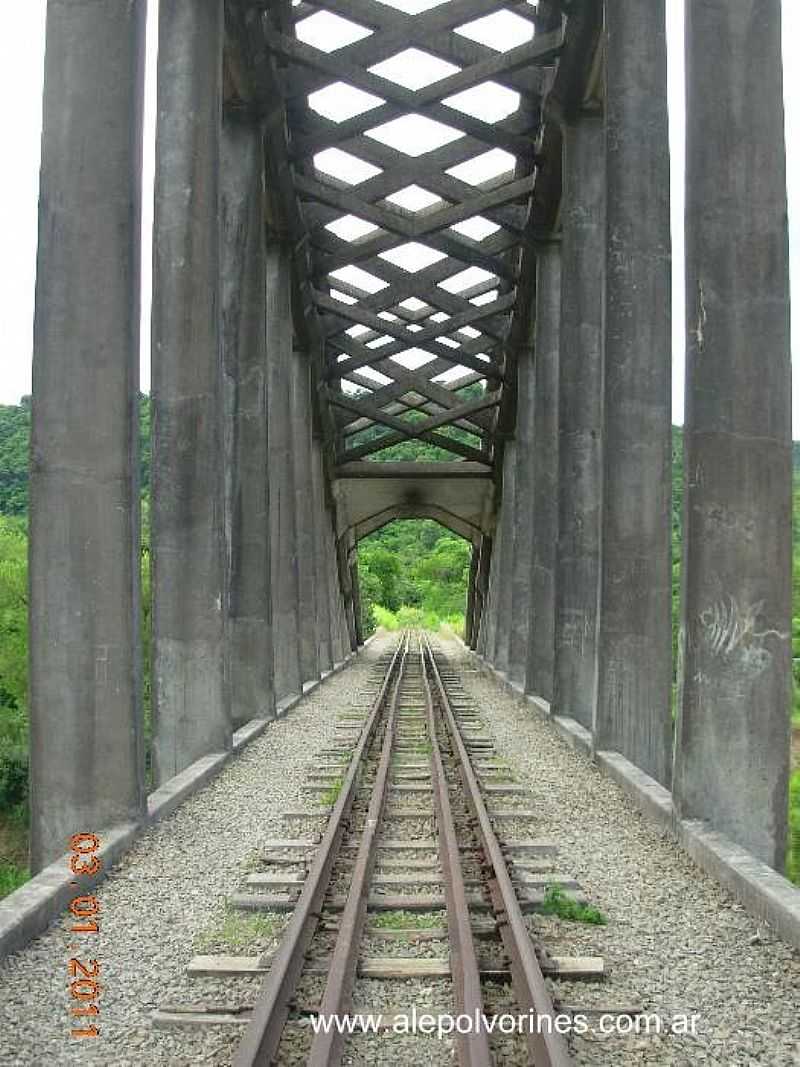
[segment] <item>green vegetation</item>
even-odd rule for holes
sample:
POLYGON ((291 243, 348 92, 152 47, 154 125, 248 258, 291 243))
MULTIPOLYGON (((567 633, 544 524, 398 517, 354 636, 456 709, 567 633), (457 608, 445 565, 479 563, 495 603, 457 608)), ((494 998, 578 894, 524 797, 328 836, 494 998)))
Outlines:
POLYGON ((325 791, 320 794, 319 802, 321 807, 332 807, 338 799, 344 784, 344 778, 340 776, 332 782, 332 783, 325 791))
POLYGON ((594 906, 578 903, 568 896, 559 885, 549 885, 546 891, 543 903, 540 909, 541 913, 555 916, 564 920, 599 925, 604 925, 608 922, 604 915, 594 906))
POLYGON ((420 626, 435 630, 443 623, 462 633, 471 550, 468 543, 431 520, 404 520, 390 524, 360 542, 358 559, 361 597, 362 624, 365 634, 372 633, 378 624, 389 630, 420 626))
POLYGON ((195 949, 200 952, 223 951, 227 949, 239 950, 255 946, 266 939, 271 941, 285 923, 285 919, 277 914, 253 913, 246 913, 228 909, 220 921, 212 928, 199 934, 195 939, 195 949))

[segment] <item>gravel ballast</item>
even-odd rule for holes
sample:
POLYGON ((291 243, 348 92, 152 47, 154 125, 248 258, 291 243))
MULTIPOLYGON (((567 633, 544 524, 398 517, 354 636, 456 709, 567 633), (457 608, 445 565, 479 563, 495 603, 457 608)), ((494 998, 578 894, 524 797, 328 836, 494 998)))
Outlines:
MULTIPOLYGON (((309 803, 303 788, 317 754, 334 742, 338 714, 367 706, 375 693, 369 674, 394 638, 380 637, 372 641, 349 667, 313 691, 282 719, 271 722, 264 733, 225 767, 218 777, 162 823, 147 830, 97 891, 100 907, 100 935, 70 935, 66 916, 0 968, 0 1063, 5 1067, 96 1063, 117 1067, 152 1065, 226 1064, 241 1030, 233 1027, 157 1030, 151 1025, 152 1012, 166 1004, 215 1000, 231 1004, 252 1002, 260 984, 259 979, 189 979, 184 972, 198 945, 226 916, 226 900, 237 891, 260 845, 267 839, 298 836, 281 817, 284 810, 302 808, 309 803), (100 1038, 72 1039, 67 967, 71 957, 100 962, 100 1038)), ((235 948, 232 954, 249 954, 251 948, 235 948)))

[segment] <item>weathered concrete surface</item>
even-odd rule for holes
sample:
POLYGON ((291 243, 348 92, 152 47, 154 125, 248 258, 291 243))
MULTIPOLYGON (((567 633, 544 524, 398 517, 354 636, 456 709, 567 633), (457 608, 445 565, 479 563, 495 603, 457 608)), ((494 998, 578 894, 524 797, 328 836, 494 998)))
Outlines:
POLYGON ((269 482, 268 474, 265 307, 265 262, 263 156, 262 130, 256 123, 226 119, 223 125, 221 209, 222 243, 222 335, 225 387, 226 518, 229 574, 227 633, 227 660, 231 691, 231 717, 234 728, 256 717, 270 717, 274 712, 270 563, 269 482))
POLYGON ((496 575, 496 604, 495 637, 493 661, 498 670, 507 673, 509 665, 512 595, 514 564, 517 545, 515 525, 517 449, 515 441, 508 441, 505 446, 503 464, 503 492, 500 513, 502 551, 496 575))
POLYGON ((598 683, 593 734, 596 748, 617 750, 661 784, 670 783, 672 736, 671 705, 672 665, 671 618, 671 269, 665 0, 643 6, 635 0, 617 0, 606 8, 606 177, 607 181, 603 462, 603 504, 598 637, 598 683))
POLYGON ((485 632, 489 580, 493 540, 489 535, 482 535, 478 544, 478 558, 476 582, 476 593, 475 616, 470 644, 470 648, 474 650, 483 646, 482 636, 485 632))
POLYGON ((557 553, 553 713, 574 717, 587 728, 592 727, 596 663, 596 624, 599 565, 601 481, 601 427, 603 279, 605 252, 604 124, 600 116, 583 116, 564 129, 564 182, 559 387, 559 536, 557 553))
POLYGON ((688 86, 686 247, 688 340, 685 445, 686 485, 681 649, 682 664, 674 791, 676 806, 681 817, 701 818, 770 865, 782 869, 786 840, 791 648, 791 447, 789 306, 780 13, 779 0, 764 0, 756 14, 751 2, 691 1, 687 6, 687 66, 688 86))
POLYGON ((326 539, 329 535, 330 527, 330 517, 326 505, 323 461, 320 441, 313 437, 311 444, 311 462, 312 492, 314 515, 314 545, 313 554, 315 571, 314 578, 316 593, 316 628, 317 660, 321 674, 330 671, 334 663, 332 619, 331 614, 331 576, 329 568, 326 539))
POLYGON ((513 683, 524 688, 530 636, 534 511, 533 490, 536 460, 534 448, 534 423, 535 401, 533 344, 519 350, 517 367, 515 457, 516 461, 513 522, 514 532, 514 555, 511 578, 510 623, 507 675, 513 683))
POLYGON ((155 189, 152 378, 153 455, 152 460, 153 713, 154 724, 153 759, 156 781, 163 782, 206 754, 227 750, 231 743, 230 713, 224 666, 225 562, 224 553, 222 447, 222 379, 220 353, 220 278, 218 192, 223 19, 221 3, 196 4, 190 0, 164 0, 159 7, 158 110, 155 189))
POLYGON ((266 265, 266 310, 269 474, 270 484, 271 567, 275 700, 279 703, 301 692, 298 564, 296 530, 296 503, 294 485, 293 437, 291 419, 293 323, 291 305, 291 259, 289 247, 275 242, 268 242, 266 265))
POLYGON ((310 367, 307 354, 295 349, 292 362, 290 418, 291 416, 295 504, 296 546, 298 561, 298 616, 300 645, 299 650, 301 679, 304 683, 318 678, 320 673, 317 644, 317 587, 315 579, 315 542, 311 455, 312 417, 310 382, 310 367))
POLYGON ((139 622, 138 351, 139 339, 139 239, 145 3, 114 0, 101 6, 48 3, 34 347, 30 504, 30 652, 31 868, 35 872, 64 853, 72 834, 141 818, 144 808, 139 622))
POLYGON ((551 701, 553 693, 556 549, 558 534, 558 470, 559 352, 561 289, 561 249, 554 244, 540 250, 537 259, 537 279, 534 372, 533 454, 534 470, 532 490, 532 542, 533 546, 526 671, 523 682, 525 690, 551 701))

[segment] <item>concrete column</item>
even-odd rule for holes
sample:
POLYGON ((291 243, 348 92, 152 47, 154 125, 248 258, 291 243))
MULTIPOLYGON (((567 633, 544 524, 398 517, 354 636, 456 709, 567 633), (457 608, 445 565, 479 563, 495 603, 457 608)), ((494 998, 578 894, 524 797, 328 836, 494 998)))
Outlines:
POLYGON ((497 573, 498 582, 496 603, 497 609, 495 632, 494 665, 499 671, 507 673, 509 664, 512 594, 512 587, 516 547, 515 514, 516 495, 515 490, 517 448, 515 441, 507 441, 504 453, 503 494, 501 508, 501 516, 503 549, 501 556, 501 565, 497 573))
POLYGON ((533 399, 534 403, 532 452, 534 459, 532 536, 533 548, 528 630, 528 655, 526 669, 525 690, 551 701, 553 696, 556 548, 558 538, 559 460, 559 352, 561 297, 561 248, 554 244, 540 250, 537 260, 537 280, 533 399))
POLYGON ((768 0, 756 6, 743 0, 689 0, 686 31, 688 96, 686 238, 688 338, 685 449, 686 484, 681 645, 682 663, 674 790, 679 815, 704 819, 764 861, 782 870, 786 840, 791 648, 791 384, 780 2, 768 0))
POLYGON ((670 785, 672 734, 671 712, 672 658, 671 627, 671 269, 665 0, 657 0, 645 10, 637 0, 617 0, 606 4, 606 174, 607 178, 602 537, 598 645, 598 685, 593 736, 596 749, 616 749, 661 784, 670 785))
POLYGON ((314 550, 316 599, 317 607, 317 653, 320 672, 324 673, 330 671, 334 663, 330 579, 327 551, 328 515, 325 500, 324 469, 320 442, 313 438, 311 451, 313 504, 314 508, 314 550))
POLYGON ((596 663, 596 626, 599 562, 601 479, 601 403, 603 346, 602 329, 605 232, 604 217, 604 123, 600 116, 586 115, 564 129, 564 187, 562 211, 563 229, 559 388, 559 536, 557 557, 554 684, 554 713, 573 717, 587 728, 592 728, 596 663))
POLYGON ((482 623, 479 639, 479 653, 493 665, 495 661, 497 610, 497 604, 499 596, 499 574, 502 564, 502 557, 504 548, 503 539, 504 530, 501 512, 498 517, 488 569, 486 590, 482 623))
POLYGON ((159 21, 157 150, 156 155, 152 337, 153 472, 152 477, 153 698, 155 778, 160 784, 202 756, 231 747, 231 723, 224 668, 225 560, 223 515, 222 426, 222 379, 220 354, 219 153, 221 103, 222 3, 187 0, 161 0, 159 21))
POLYGON ((222 310, 226 405, 226 529, 229 558, 229 578, 227 636, 232 722, 235 729, 253 718, 274 715, 267 430, 265 303, 264 168, 262 134, 259 124, 231 119, 223 124, 222 151, 222 310))
POLYGON ((311 455, 312 416, 310 390, 310 368, 307 355, 296 350, 293 357, 291 411, 295 500, 296 548, 298 563, 298 606, 300 674, 303 683, 319 678, 316 629, 317 625, 314 537, 314 520, 311 455))
POLYGON ((479 546, 474 542, 471 548, 469 573, 467 593, 467 602, 465 616, 465 643, 471 648, 477 620, 477 593, 476 586, 479 558, 479 546))
POLYGON ((289 247, 272 241, 267 247, 266 294, 267 309, 266 324, 268 379, 268 434, 270 494, 271 562, 275 699, 277 706, 301 692, 298 559, 296 533, 296 509, 291 411, 293 347, 293 327, 291 301, 291 261, 289 247))
POLYGON ((516 460, 513 527, 514 531, 514 558, 511 579, 510 627, 508 666, 508 674, 510 682, 524 689, 530 635, 529 628, 531 609, 534 509, 533 502, 534 470, 537 458, 534 449, 534 348, 530 345, 520 350, 517 367, 516 460))
POLYGON ((479 554, 476 581, 476 605, 475 620, 470 645, 472 649, 482 653, 485 646, 485 629, 486 609, 492 549, 492 539, 487 535, 482 535, 478 547, 479 554))
POLYGON ((48 3, 34 348, 30 504, 30 688, 31 868, 34 873, 67 851, 70 835, 140 818, 144 809, 139 618, 139 488, 138 479, 139 247, 145 2, 113 1, 100 5, 48 3))

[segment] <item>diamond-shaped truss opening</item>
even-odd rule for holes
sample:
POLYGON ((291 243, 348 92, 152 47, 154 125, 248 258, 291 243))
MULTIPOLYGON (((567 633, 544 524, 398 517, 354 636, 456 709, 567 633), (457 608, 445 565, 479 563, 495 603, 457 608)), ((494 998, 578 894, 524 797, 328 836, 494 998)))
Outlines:
POLYGON ((439 283, 439 287, 451 293, 459 293, 483 282, 492 280, 495 276, 482 268, 473 266, 465 269, 439 283))
POLYGON ((470 299, 470 303, 476 306, 483 306, 492 302, 498 299, 498 289, 493 289, 470 299))
POLYGON ((381 98, 343 82, 335 82, 308 95, 309 108, 318 114, 336 123, 340 123, 377 107, 386 102, 381 98))
POLYGON ((440 197, 417 185, 410 185, 390 195, 385 199, 390 203, 400 207, 407 211, 415 213, 431 207, 442 202, 440 197))
POLYGON ((458 73, 461 68, 429 53, 416 48, 409 48, 369 68, 370 72, 389 81, 415 91, 425 87, 453 74, 458 73))
POLYGON ((358 303, 357 298, 345 294, 335 289, 330 289, 329 292, 330 297, 346 305, 352 305, 358 303))
POLYGON ((389 283, 353 265, 348 265, 331 272, 331 276, 371 294, 378 292, 387 287, 389 283))
POLYGON ((400 320, 398 316, 394 314, 387 311, 382 311, 378 313, 378 317, 387 321, 394 322, 399 322, 400 320))
POLYGON ((416 297, 411 297, 402 301, 398 306, 413 313, 422 311, 429 306, 425 301, 423 301, 416 297))
POLYGON ((411 15, 416 15, 441 5, 446 0, 378 0, 378 2, 402 12, 411 15))
POLYGON ((339 238, 348 242, 353 242, 375 232, 378 228, 373 224, 354 215, 346 215, 327 224, 325 228, 339 238))
POLYGON ((532 39, 534 35, 534 26, 530 21, 511 11, 504 9, 474 20, 455 29, 455 33, 500 52, 505 52, 532 39))
POLYGON ((454 231, 466 237, 476 241, 481 241, 500 230, 500 226, 490 220, 480 216, 474 216, 459 223, 455 224, 451 227, 454 231))
POLYGON ((373 349, 379 348, 392 343, 394 339, 388 335, 382 335, 366 343, 366 347, 373 349))
POLYGON ((315 169, 320 173, 331 177, 343 183, 350 185, 357 185, 381 173, 381 169, 349 153, 337 148, 330 148, 317 153, 313 160, 315 169))
POLYGON ((369 366, 366 366, 353 373, 359 377, 368 379, 380 386, 390 385, 394 380, 369 366))
POLYGON ((433 378, 432 382, 439 384, 445 384, 453 382, 469 375, 472 373, 469 369, 462 366, 463 365, 456 364, 433 378))
POLYGON ((417 324, 410 324, 406 327, 409 332, 422 332, 423 327, 417 324))
POLYGON ((452 348, 461 348, 460 343, 452 338, 444 336, 439 336, 441 337, 436 338, 436 342, 447 347, 452 348))
POLYGON ((415 273, 428 267, 446 258, 446 253, 437 251, 417 242, 409 242, 380 253, 380 257, 410 273, 415 273))
POLYGON ((408 156, 415 158, 451 143, 463 137, 462 132, 452 127, 417 114, 407 114, 367 131, 365 135, 408 156))
POLYGON ((470 326, 466 326, 459 329, 457 332, 469 339, 476 339, 481 336, 481 332, 470 326))
POLYGON ((410 348, 388 357, 393 361, 408 369, 412 370, 417 369, 433 361, 437 357, 425 351, 417 348, 410 348))
POLYGON ((334 13, 321 10, 297 23, 295 29, 296 35, 299 40, 314 47, 323 52, 330 53, 370 36, 372 31, 334 13))
POLYGON ((518 93, 490 80, 446 98, 442 101, 446 106, 489 123, 500 122, 519 109, 520 97, 518 93))
POLYGON ((501 177, 513 173, 516 163, 516 157, 502 149, 495 148, 454 166, 447 170, 447 174, 470 185, 477 186, 501 177))
POLYGON ((360 324, 356 324, 346 330, 345 333, 352 338, 356 338, 364 334, 369 332, 369 328, 367 326, 360 324))
POLYGON ((431 316, 431 321, 437 324, 448 320, 451 316, 444 312, 438 312, 431 316))

